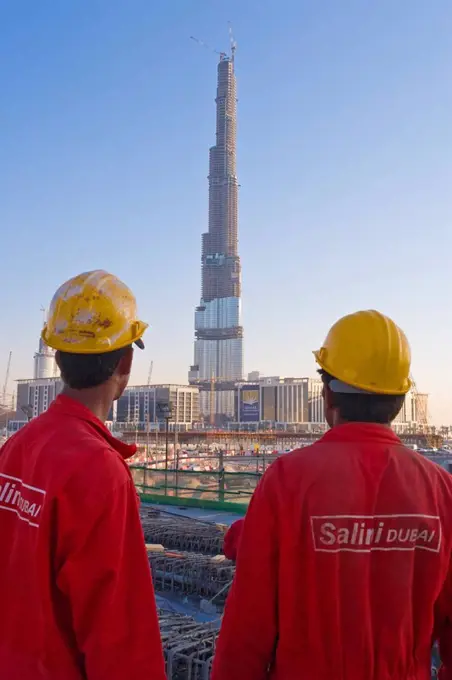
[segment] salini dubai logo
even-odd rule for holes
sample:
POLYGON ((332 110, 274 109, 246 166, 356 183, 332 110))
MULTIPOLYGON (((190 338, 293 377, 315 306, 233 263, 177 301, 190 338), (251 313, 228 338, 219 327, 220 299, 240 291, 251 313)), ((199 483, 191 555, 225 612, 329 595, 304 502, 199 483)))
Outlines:
POLYGON ((438 516, 417 514, 392 514, 390 515, 343 515, 311 516, 311 525, 314 548, 317 552, 349 552, 368 553, 374 551, 404 551, 423 550, 435 553, 440 552, 441 542, 441 524, 438 516))
POLYGON ((25 483, 20 478, 0 473, 0 511, 8 511, 16 514, 18 518, 33 527, 39 527, 39 518, 44 500, 46 494, 44 490, 25 483))

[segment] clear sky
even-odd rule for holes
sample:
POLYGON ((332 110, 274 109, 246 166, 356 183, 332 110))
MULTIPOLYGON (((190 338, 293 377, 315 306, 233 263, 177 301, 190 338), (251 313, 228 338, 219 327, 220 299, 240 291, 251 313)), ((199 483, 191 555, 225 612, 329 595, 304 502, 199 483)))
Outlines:
POLYGON ((452 3, 448 0, 138 0, 39 0, 4 0, 0 4, 0 280, 1 286, 0 385, 4 377, 9 349, 13 349, 12 378, 29 377, 42 319, 41 310, 61 282, 82 270, 104 267, 120 276, 136 291, 142 317, 153 325, 132 379, 145 381, 150 360, 154 360, 153 381, 186 381, 193 354, 193 311, 200 294, 200 243, 207 224, 208 147, 214 143, 216 56, 188 39, 193 34, 220 50, 228 48, 227 22, 231 19, 238 44, 237 65, 239 108, 240 251, 242 259, 246 370, 290 376, 315 375, 312 354, 336 318, 355 309, 374 307, 392 316, 405 330, 412 344, 414 374, 420 390, 432 393, 430 409, 436 423, 452 424, 450 387, 452 338, 450 266, 452 239, 452 88, 452 3))

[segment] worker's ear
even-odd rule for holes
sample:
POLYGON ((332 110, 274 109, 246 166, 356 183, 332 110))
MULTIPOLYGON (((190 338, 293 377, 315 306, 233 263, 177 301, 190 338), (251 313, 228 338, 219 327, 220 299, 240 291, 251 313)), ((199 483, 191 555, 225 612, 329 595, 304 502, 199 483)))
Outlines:
POLYGON ((129 376, 131 372, 132 365, 133 359, 133 353, 134 351, 132 347, 128 347, 119 362, 115 372, 119 376, 129 376))

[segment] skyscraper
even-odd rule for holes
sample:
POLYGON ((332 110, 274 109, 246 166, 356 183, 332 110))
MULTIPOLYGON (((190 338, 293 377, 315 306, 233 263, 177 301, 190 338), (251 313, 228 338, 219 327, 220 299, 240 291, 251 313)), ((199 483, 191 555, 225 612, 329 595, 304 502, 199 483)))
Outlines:
POLYGON ((55 350, 47 346, 40 337, 39 342, 38 350, 34 355, 34 370, 33 379, 41 379, 57 377, 59 373, 56 363, 55 356, 55 350))
MULTIPOLYGON (((209 151, 209 208, 208 231, 202 235, 202 251, 201 260, 202 282, 201 301, 195 312, 195 329, 194 362, 189 375, 190 381, 214 381, 218 384, 243 379, 243 329, 241 323, 241 267, 238 252, 238 184, 236 170, 236 80, 234 70, 234 47, 231 57, 222 54, 218 66, 216 106, 216 143, 209 151)), ((215 400, 215 411, 217 415, 234 416, 234 391, 216 391, 215 400)), ((212 406, 209 394, 204 392, 201 396, 201 412, 209 415, 212 406)))

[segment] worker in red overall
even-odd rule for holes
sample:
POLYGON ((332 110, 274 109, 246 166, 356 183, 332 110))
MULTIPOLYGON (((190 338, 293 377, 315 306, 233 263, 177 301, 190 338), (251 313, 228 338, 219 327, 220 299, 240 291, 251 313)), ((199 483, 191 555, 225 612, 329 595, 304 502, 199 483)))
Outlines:
POLYGON ((410 349, 405 335, 392 320, 376 311, 363 311, 342 318, 333 326, 320 350, 314 353, 322 380, 325 415, 331 429, 315 444, 282 456, 267 470, 252 498, 244 523, 235 579, 228 598, 214 662, 212 680, 400 680, 429 680, 432 643, 439 638, 443 664, 443 678, 452 678, 452 580, 451 559, 452 537, 452 476, 416 452, 405 447, 390 428, 410 388, 410 349))
POLYGON ((61 286, 54 296, 41 338, 56 351, 56 359, 65 387, 46 412, 29 423, 5 443, 0 452, 0 678, 7 680, 165 680, 164 663, 152 581, 140 522, 137 495, 126 460, 137 450, 113 437, 104 424, 114 400, 118 399, 128 383, 133 357, 133 343, 143 349, 142 336, 148 325, 138 320, 134 295, 119 279, 101 270, 78 275, 61 286))
POLYGON ((232 523, 225 535, 223 545, 223 552, 226 558, 233 561, 236 561, 239 546, 243 527, 244 517, 232 523))

